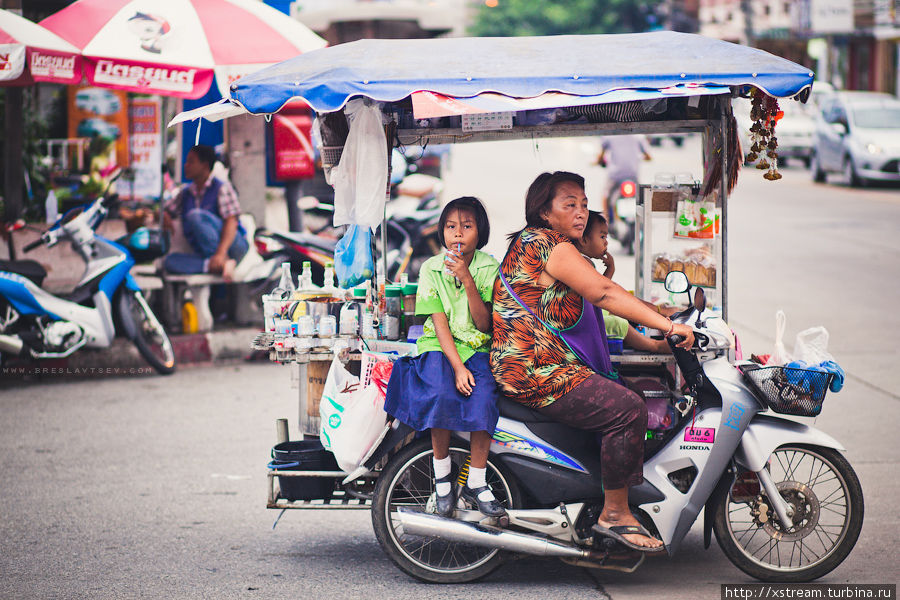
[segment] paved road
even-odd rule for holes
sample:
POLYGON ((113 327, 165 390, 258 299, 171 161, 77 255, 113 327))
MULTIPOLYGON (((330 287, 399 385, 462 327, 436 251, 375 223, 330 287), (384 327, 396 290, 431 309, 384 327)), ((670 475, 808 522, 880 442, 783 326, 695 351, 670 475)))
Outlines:
MULTIPOLYGON (((265 468, 277 417, 296 418, 296 402, 288 368, 266 364, 184 370, 169 378, 95 379, 0 389, 0 598, 158 598, 390 597, 403 598, 719 598, 719 584, 750 581, 726 560, 715 544, 706 551, 696 527, 676 558, 651 560, 633 575, 574 568, 555 560, 527 558, 510 563, 479 584, 439 587, 418 584, 395 569, 378 547, 366 512, 290 511, 273 532, 274 512, 265 510, 265 468)), ((897 424, 900 420, 900 373, 894 336, 900 329, 894 303, 898 290, 900 195, 896 189, 858 190, 811 184, 804 172, 787 169, 781 183, 764 182, 757 171, 745 170, 732 204, 731 319, 747 350, 765 352, 772 347, 775 309, 783 308, 788 316, 788 348, 799 329, 824 324, 832 334, 830 350, 849 371, 845 391, 829 397, 817 425, 843 442, 863 484, 867 504, 864 531, 851 557, 821 582, 896 583, 900 578, 894 549, 900 544, 897 424)), ((601 189, 602 170, 590 166, 584 140, 513 144, 508 148, 464 146, 456 153, 448 191, 478 195, 488 200, 495 232, 491 248, 502 252, 502 234, 515 228, 526 186, 539 170, 563 168, 585 171, 590 189, 601 189)), ((646 168, 699 171, 672 149, 662 148, 646 168)))

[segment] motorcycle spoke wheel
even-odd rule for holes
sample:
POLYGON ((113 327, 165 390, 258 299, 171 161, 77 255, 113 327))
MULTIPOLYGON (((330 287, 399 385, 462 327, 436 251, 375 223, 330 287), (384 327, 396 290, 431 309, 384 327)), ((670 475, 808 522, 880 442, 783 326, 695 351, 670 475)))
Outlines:
POLYGON ((135 330, 135 336, 133 342, 141 355, 159 374, 172 374, 175 370, 175 357, 172 345, 163 327, 140 293, 126 295, 125 305, 134 324, 135 330))
POLYGON ((714 524, 717 539, 727 557, 745 573, 765 581, 792 583, 810 581, 828 573, 844 560, 855 544, 861 530, 863 515, 863 497, 858 479, 852 468, 843 456, 830 448, 780 447, 771 456, 767 468, 782 497, 793 511, 789 527, 781 523, 764 491, 749 501, 743 493, 737 502, 730 491, 717 508, 714 524))
MULTIPOLYGON (((402 509, 433 513, 435 505, 434 478, 430 440, 426 439, 415 443, 397 455, 379 477, 372 509, 373 526, 380 543, 388 555, 401 570, 421 580, 434 583, 460 583, 473 581, 490 573, 501 564, 502 556, 499 550, 449 541, 434 537, 411 535, 403 532, 398 511, 402 509)), ((486 479, 495 496, 505 507, 516 506, 514 487, 489 461, 486 479)), ((462 467, 468 453, 465 448, 452 447, 449 454, 456 467, 462 467)))

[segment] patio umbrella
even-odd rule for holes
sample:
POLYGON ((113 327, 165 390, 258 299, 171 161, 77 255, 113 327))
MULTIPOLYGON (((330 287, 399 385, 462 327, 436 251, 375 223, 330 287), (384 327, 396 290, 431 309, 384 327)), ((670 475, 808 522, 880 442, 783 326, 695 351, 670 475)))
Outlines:
POLYGON ((83 56, 85 71, 90 84, 134 92, 195 99, 204 95, 209 89, 214 76, 224 97, 232 81, 256 70, 326 45, 325 41, 299 22, 256 0, 80 0, 43 20, 41 24, 78 48, 83 56))
POLYGON ((69 84, 77 83, 82 78, 80 51, 74 46, 41 26, 13 13, 0 9, 0 86, 29 85, 37 81, 45 81, 69 84))

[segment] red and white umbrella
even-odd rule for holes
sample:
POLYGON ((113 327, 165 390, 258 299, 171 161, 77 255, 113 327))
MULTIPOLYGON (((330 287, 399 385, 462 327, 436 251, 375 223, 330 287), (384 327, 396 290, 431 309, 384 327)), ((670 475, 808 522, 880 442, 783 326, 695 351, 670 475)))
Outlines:
POLYGON ((80 52, 78 48, 37 24, 13 13, 0 9, 0 85, 27 85, 37 81, 46 81, 71 84, 79 82, 82 76, 80 52))
POLYGON ((230 83, 241 76, 308 51, 324 47, 326 42, 298 21, 256 0, 80 0, 43 20, 41 24, 81 50, 86 74, 90 84, 135 92, 195 99, 207 93, 215 75, 221 94, 227 97, 230 83))

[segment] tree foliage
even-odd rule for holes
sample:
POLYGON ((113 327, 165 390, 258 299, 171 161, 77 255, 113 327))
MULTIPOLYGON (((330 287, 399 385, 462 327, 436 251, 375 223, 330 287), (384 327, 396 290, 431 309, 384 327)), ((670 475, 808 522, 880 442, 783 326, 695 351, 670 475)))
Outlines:
POLYGON ((511 36, 622 33, 640 32, 648 29, 648 24, 654 20, 654 12, 661 0, 555 0, 551 1, 529 0, 496 0, 496 5, 492 7, 482 2, 473 24, 469 29, 469 34, 476 36, 511 36))

